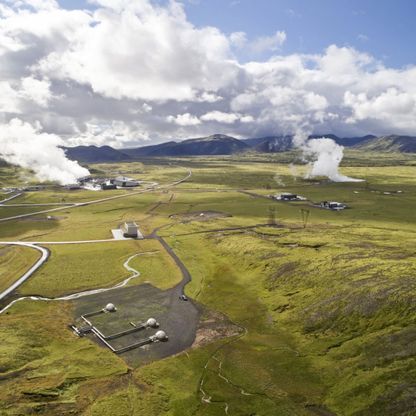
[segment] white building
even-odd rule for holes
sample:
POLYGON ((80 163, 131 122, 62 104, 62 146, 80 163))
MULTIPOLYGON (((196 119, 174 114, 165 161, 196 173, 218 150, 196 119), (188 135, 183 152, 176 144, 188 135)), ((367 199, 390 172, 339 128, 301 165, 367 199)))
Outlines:
POLYGON ((306 198, 302 196, 296 194, 288 193, 282 193, 280 194, 275 194, 273 197, 274 199, 282 201, 302 201, 306 200, 306 198))
POLYGON ((127 221, 129 222, 125 222, 122 226, 122 229, 124 237, 138 238, 138 227, 136 223, 132 221, 127 221))
POLYGON ((121 187, 134 187, 139 186, 139 181, 126 177, 120 176, 116 178, 113 181, 114 184, 121 187))
POLYGON ((320 203, 320 205, 322 208, 334 210, 338 211, 347 208, 347 205, 344 204, 339 202, 333 201, 324 201, 320 203))

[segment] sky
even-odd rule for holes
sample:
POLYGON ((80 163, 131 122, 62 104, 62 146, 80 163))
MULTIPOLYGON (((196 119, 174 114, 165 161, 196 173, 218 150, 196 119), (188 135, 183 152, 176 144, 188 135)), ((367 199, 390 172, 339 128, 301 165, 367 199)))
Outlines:
POLYGON ((0 0, 0 154, 11 153, 12 141, 24 150, 36 145, 39 150, 46 143, 57 145, 109 145, 119 148, 152 144, 167 140, 197 137, 218 133, 244 138, 296 133, 300 131, 317 134, 332 133, 346 138, 368 134, 399 134, 416 135, 416 31, 413 20, 416 15, 416 2, 410 0, 382 1, 364 0, 122 0, 0 0))

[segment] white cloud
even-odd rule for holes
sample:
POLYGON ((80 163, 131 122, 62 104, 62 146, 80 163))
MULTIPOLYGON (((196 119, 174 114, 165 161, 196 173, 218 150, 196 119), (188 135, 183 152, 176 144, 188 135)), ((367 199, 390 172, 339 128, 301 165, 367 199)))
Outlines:
POLYGON ((148 134, 140 129, 140 125, 134 124, 128 125, 120 121, 112 121, 111 123, 103 124, 93 121, 86 124, 85 129, 81 131, 77 129, 67 140, 68 145, 73 146, 93 144, 99 146, 108 145, 116 148, 119 147, 128 146, 131 142, 144 141, 149 140, 148 134))
POLYGON ((46 107, 52 97, 50 89, 50 82, 47 80, 38 80, 32 77, 26 77, 13 83, 6 81, 0 81, 0 112, 19 114, 23 112, 26 102, 30 101, 42 107, 46 107))
POLYGON ((241 49, 242 48, 247 44, 247 36, 245 32, 240 31, 238 32, 234 32, 230 34, 230 40, 231 44, 237 48, 241 49))
POLYGON ((7 113, 20 113, 20 103, 19 96, 16 90, 12 88, 8 81, 0 81, 0 112, 7 113))
POLYGON ((67 143, 133 145, 151 137, 157 139, 209 134, 224 130, 243 137, 266 134, 292 133, 299 125, 307 124, 314 130, 331 132, 342 135, 402 133, 415 134, 416 67, 388 68, 368 54, 349 47, 330 46, 320 53, 312 55, 279 55, 279 48, 285 40, 284 31, 250 41, 243 31, 227 35, 213 27, 195 27, 187 18, 181 5, 173 0, 166 6, 146 0, 95 0, 95 10, 64 10, 52 0, 35 2, 8 2, 0 5, 0 122, 7 123, 16 115, 34 125, 38 119, 46 132, 62 135, 67 143), (238 62, 234 54, 237 48, 244 52, 268 53, 271 58, 243 63, 238 62))
POLYGON ((231 113, 219 111, 215 110, 204 114, 200 117, 200 120, 205 121, 211 121, 224 124, 233 124, 238 121, 245 123, 253 122, 254 118, 249 115, 242 115, 238 113, 231 113))
POLYGON ((201 120, 206 121, 215 121, 220 123, 231 124, 238 120, 240 118, 238 114, 221 112, 222 111, 212 111, 201 116, 201 120))
POLYGON ((166 8, 155 6, 144 0, 134 2, 121 0, 117 1, 108 1, 100 0, 98 3, 109 8, 97 10, 93 15, 94 25, 86 27, 78 33, 76 41, 67 49, 49 55, 39 63, 39 70, 48 76, 63 79, 69 78, 77 82, 89 84, 94 91, 107 97, 154 100, 194 100, 201 90, 214 92, 232 82, 238 72, 238 66, 231 61, 228 38, 217 29, 212 27, 196 28, 187 21, 181 5, 172 1, 166 8))
POLYGON ((45 79, 46 80, 39 80, 32 77, 26 77, 22 79, 22 89, 20 93, 23 98, 30 100, 34 102, 43 107, 46 107, 52 96, 50 89, 50 81, 45 79))
POLYGON ((170 115, 167 117, 167 121, 171 123, 173 123, 183 127, 186 126, 194 126, 200 124, 201 124, 201 122, 196 116, 192 115, 189 113, 185 113, 183 114, 179 114, 175 116, 170 115))
POLYGON ((268 51, 272 51, 274 52, 280 49, 280 48, 286 40, 286 33, 283 31, 277 31, 274 35, 268 36, 259 37, 250 43, 250 49, 255 53, 260 54, 268 51))
POLYGON ((353 124, 363 120, 372 119, 377 120, 380 122, 389 123, 396 128, 403 130, 411 129, 416 131, 416 92, 401 91, 396 88, 392 87, 370 98, 366 93, 354 94, 347 90, 344 96, 344 104, 352 110, 352 115, 346 121, 353 124))

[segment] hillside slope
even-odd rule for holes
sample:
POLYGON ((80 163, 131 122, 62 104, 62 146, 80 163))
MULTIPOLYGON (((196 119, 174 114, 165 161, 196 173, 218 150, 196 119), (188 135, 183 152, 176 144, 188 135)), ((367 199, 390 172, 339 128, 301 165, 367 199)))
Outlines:
POLYGON ((211 136, 185 140, 180 142, 171 141, 157 145, 141 147, 133 149, 124 149, 121 151, 133 157, 146 156, 186 156, 209 155, 227 155, 242 152, 250 149, 250 146, 243 142, 235 138, 226 135, 216 134, 211 136))
POLYGON ((353 147, 357 149, 368 151, 387 152, 415 153, 416 153, 416 137, 409 136, 389 135, 390 136, 375 137, 360 143, 353 147))
POLYGON ((88 163, 107 162, 114 162, 130 160, 130 156, 124 153, 109 146, 103 146, 99 147, 92 145, 91 146, 87 146, 67 147, 63 148, 68 158, 72 160, 76 160, 80 162, 88 163))

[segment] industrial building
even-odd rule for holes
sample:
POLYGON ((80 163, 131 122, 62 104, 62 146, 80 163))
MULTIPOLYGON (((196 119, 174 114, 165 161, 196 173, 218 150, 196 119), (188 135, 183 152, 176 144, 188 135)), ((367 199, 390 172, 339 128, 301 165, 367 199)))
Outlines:
POLYGON ((102 190, 110 190, 117 189, 117 185, 110 180, 107 181, 102 183, 101 182, 100 186, 102 190))
POLYGON ((64 186, 64 188, 67 190, 77 190, 81 189, 81 188, 80 184, 69 184, 64 186))
POLYGON ((124 237, 137 238, 138 236, 138 227, 136 223, 132 221, 128 221, 123 224, 121 228, 122 228, 123 233, 124 237))
POLYGON ((323 201, 320 203, 320 207, 327 209, 338 211, 347 208, 347 205, 334 201, 323 201))
POLYGON ((139 181, 126 177, 121 176, 117 177, 111 182, 117 186, 124 187, 134 187, 139 186, 139 181))
POLYGON ((288 193, 282 193, 280 194, 276 194, 271 198, 281 201, 304 201, 307 199, 304 197, 296 194, 288 193))

